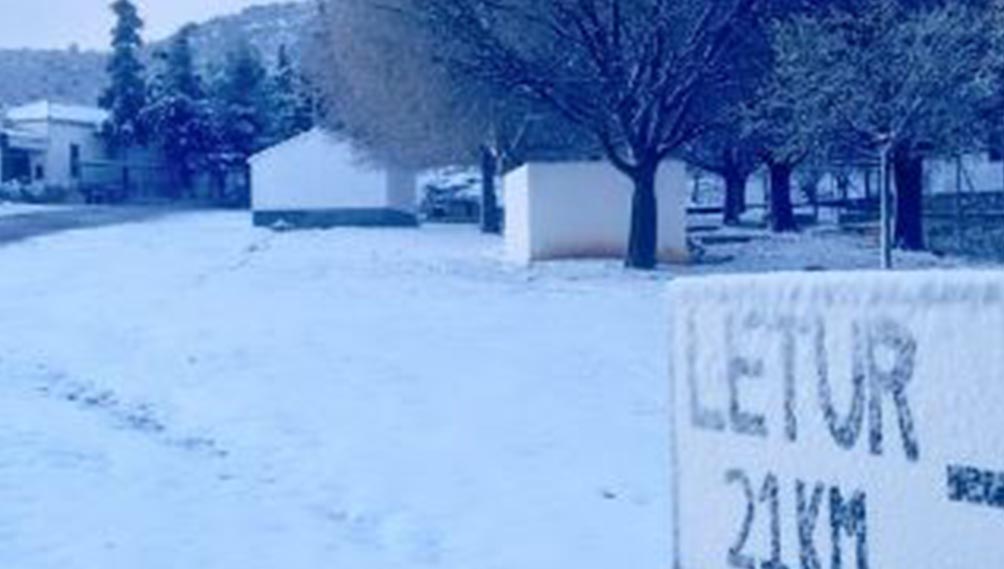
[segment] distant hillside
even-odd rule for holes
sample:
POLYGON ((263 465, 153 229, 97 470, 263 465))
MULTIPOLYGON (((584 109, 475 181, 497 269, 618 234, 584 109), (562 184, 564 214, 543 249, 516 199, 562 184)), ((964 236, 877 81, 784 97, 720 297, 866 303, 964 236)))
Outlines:
POLYGON ((269 65, 273 64, 281 45, 285 45, 294 53, 298 52, 301 39, 304 35, 315 9, 314 3, 309 1, 287 2, 253 7, 246 9, 238 15, 218 17, 198 26, 192 40, 193 47, 202 65, 212 65, 220 61, 230 47, 244 38, 259 51, 269 65))
MULTIPOLYGON (((72 49, 58 50, 0 49, 0 105, 12 106, 43 98, 66 103, 95 104, 105 84, 105 53, 72 49)), ((193 39, 193 45, 200 63, 208 67, 216 65, 234 43, 244 38, 259 51, 269 64, 273 63, 280 45, 286 44, 294 54, 298 51, 299 42, 313 12, 314 3, 308 1, 282 3, 249 8, 236 15, 218 17, 197 26, 193 39)), ((151 52, 158 44, 154 43, 147 51, 151 52)))
POLYGON ((94 104, 102 91, 105 80, 104 71, 106 56, 100 52, 72 50, 18 50, 2 49, 0 53, 0 104, 16 105, 43 98, 50 99, 57 102, 94 104))

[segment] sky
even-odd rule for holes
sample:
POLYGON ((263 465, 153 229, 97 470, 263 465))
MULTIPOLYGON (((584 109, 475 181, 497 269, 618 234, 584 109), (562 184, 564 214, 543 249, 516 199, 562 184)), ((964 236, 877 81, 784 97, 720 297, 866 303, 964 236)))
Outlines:
MULTIPOLYGON (((112 17, 108 7, 112 0, 0 0, 0 48, 30 47, 35 48, 65 48, 74 43, 83 49, 106 49, 112 17)), ((145 38, 154 40, 166 37, 188 21, 203 21, 218 15, 236 12, 250 5, 268 3, 268 0, 134 0, 146 22, 145 38)))

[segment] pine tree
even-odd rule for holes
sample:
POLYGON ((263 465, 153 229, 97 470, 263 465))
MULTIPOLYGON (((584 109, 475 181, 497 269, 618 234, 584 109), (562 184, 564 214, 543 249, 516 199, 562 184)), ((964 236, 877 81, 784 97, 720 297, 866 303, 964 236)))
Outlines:
POLYGON ((152 81, 148 105, 143 111, 142 122, 150 128, 151 139, 161 148, 171 164, 175 190, 170 197, 180 197, 180 190, 191 190, 195 173, 205 160, 206 155, 212 148, 212 131, 206 94, 201 79, 196 71, 190 40, 194 27, 186 26, 174 37, 166 50, 157 54, 158 70, 152 81))
POLYGON ((263 107, 265 103, 265 82, 267 75, 259 54, 247 42, 242 42, 228 54, 221 74, 217 80, 215 92, 215 101, 218 113, 220 142, 226 151, 246 158, 264 146, 267 122, 263 107))
POLYGON ((249 200, 249 190, 247 182, 247 159, 254 153, 268 145, 267 135, 268 131, 267 109, 268 101, 266 83, 267 73, 259 54, 246 42, 241 42, 227 55, 225 63, 215 81, 212 95, 215 148, 211 156, 212 168, 218 179, 218 192, 225 192, 227 184, 224 180, 234 171, 243 172, 243 180, 236 196, 217 195, 217 199, 237 205, 245 205, 249 200))
POLYGON ((270 128, 269 138, 272 143, 288 139, 313 127, 313 99, 310 93, 310 88, 305 79, 292 62, 285 44, 281 45, 278 52, 276 69, 268 84, 271 111, 273 119, 270 128))
POLYGON ((124 149, 132 145, 146 143, 146 134, 140 116, 145 104, 146 93, 145 70, 140 58, 140 53, 143 43, 140 35, 144 24, 134 4, 129 0, 117 0, 110 6, 118 21, 112 31, 112 44, 113 52, 107 66, 110 84, 99 100, 100 106, 110 112, 110 117, 104 129, 105 138, 113 148, 124 149))

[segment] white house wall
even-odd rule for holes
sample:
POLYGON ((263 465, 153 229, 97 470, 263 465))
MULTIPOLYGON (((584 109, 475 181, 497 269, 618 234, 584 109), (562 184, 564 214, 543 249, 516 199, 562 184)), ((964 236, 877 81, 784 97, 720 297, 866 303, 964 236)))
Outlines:
POLYGON ((503 180, 505 212, 505 241, 508 258, 518 262, 527 263, 533 260, 533 242, 535 222, 531 217, 530 196, 530 166, 526 165, 507 175, 503 180))
MULTIPOLYGON (((962 158, 962 192, 997 192, 1004 191, 1004 162, 990 160, 986 153, 968 155, 962 158)), ((925 163, 929 192, 934 193, 955 193, 957 189, 958 164, 956 160, 930 160, 925 163)))
POLYGON ((253 206, 257 211, 356 208, 382 208, 388 206, 386 174, 382 171, 359 162, 348 145, 339 143, 323 135, 310 133, 264 153, 252 162, 253 206))
POLYGON ((80 159, 82 165, 88 162, 103 161, 108 159, 104 144, 92 125, 81 125, 69 123, 59 123, 53 122, 48 126, 49 146, 45 163, 45 183, 50 186, 66 188, 75 187, 79 181, 72 176, 71 169, 71 145, 79 145, 81 154, 80 159))
POLYGON ((273 226, 281 222, 297 226, 331 227, 342 225, 380 226, 385 225, 413 225, 417 223, 417 174, 401 170, 386 170, 361 161, 349 144, 341 142, 320 130, 316 129, 260 153, 251 159, 252 187, 252 203, 256 225, 273 226))
MULTIPOLYGON (((579 162, 575 163, 532 163, 510 174, 505 180, 506 228, 507 253, 514 262, 526 263, 537 260, 584 257, 620 257, 626 253, 629 232, 633 186, 629 178, 605 162, 579 162)), ((659 236, 658 253, 659 259, 670 263, 687 259, 686 226, 686 203, 689 195, 688 178, 684 163, 673 161, 663 165, 657 178, 657 196, 659 204, 658 229, 659 236)))

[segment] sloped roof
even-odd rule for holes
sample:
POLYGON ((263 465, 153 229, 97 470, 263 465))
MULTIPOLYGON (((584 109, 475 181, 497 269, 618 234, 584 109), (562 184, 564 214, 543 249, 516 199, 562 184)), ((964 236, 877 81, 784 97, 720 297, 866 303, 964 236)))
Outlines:
POLYGON ((8 109, 7 113, 7 119, 12 122, 45 121, 88 125, 96 127, 100 126, 108 119, 108 112, 100 108, 84 106, 60 104, 44 100, 8 109))
POLYGON ((248 158, 249 163, 254 163, 271 156, 281 151, 286 150, 316 139, 320 139, 337 146, 337 141, 326 131, 318 126, 286 140, 282 141, 255 154, 248 158))
POLYGON ((330 130, 318 126, 263 150, 249 157, 248 162, 251 166, 277 161, 299 161, 301 152, 309 152, 313 149, 322 148, 328 160, 349 164, 355 169, 376 172, 417 173, 415 169, 385 163, 374 159, 354 146, 351 141, 330 130))

